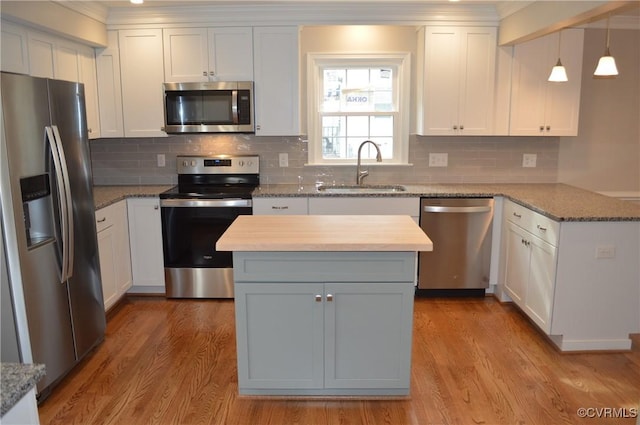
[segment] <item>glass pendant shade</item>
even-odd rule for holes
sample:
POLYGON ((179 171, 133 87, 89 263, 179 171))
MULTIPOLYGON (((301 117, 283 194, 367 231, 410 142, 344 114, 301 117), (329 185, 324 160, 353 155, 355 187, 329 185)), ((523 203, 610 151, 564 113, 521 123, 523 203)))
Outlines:
POLYGON ((569 80, 568 79, 565 67, 564 67, 561 62, 559 58, 557 64, 553 67, 548 79, 548 81, 553 82, 566 82, 569 80))
POLYGON ((609 17, 607 17, 606 30, 606 47, 604 55, 600 58, 593 76, 595 78, 615 78, 618 74, 618 72, 614 57, 610 53, 609 47, 610 37, 609 21, 609 17))
POLYGON ((598 64, 594 73, 594 77, 604 78, 608 77, 612 78, 618 75, 618 72, 614 57, 610 55, 609 48, 607 48, 604 55, 600 58, 598 64))

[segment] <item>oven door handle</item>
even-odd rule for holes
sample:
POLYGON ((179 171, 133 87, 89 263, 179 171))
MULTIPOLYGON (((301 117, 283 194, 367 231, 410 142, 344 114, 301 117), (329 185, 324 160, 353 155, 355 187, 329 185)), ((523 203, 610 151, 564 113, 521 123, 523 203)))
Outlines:
POLYGON ((230 198, 225 199, 160 199, 160 207, 202 207, 211 208, 234 207, 252 207, 252 199, 230 198))

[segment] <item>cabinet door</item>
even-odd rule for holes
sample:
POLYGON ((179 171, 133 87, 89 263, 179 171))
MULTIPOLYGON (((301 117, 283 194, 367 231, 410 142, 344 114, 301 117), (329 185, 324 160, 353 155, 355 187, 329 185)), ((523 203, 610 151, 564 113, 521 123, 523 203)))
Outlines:
POLYGON ((2 20, 0 27, 1 36, 0 39, 1 46, 0 51, 1 55, 0 64, 1 71, 25 74, 29 74, 29 64, 27 44, 27 30, 18 25, 2 20))
POLYGON ((531 319, 546 333, 550 333, 551 328, 552 310, 554 296, 556 269, 556 247, 532 235, 526 239, 530 242, 528 248, 530 252, 530 265, 526 297, 525 306, 524 308, 531 319))
POLYGON ((462 58, 460 72, 460 85, 458 119, 457 123, 460 135, 486 135, 493 134, 493 129, 495 90, 497 34, 496 28, 488 27, 464 29, 461 34, 460 57, 462 58))
POLYGON ((102 286, 104 305, 105 310, 109 309, 118 299, 117 282, 117 263, 116 265, 117 249, 116 238, 113 226, 111 226, 97 233, 98 241, 99 258, 102 286))
POLYGON ((116 276, 117 291, 120 298, 132 285, 132 272, 131 265, 130 244, 127 207, 127 202, 124 200, 113 205, 113 219, 116 245, 117 249, 116 263, 117 265, 116 276))
POLYGON ((31 76, 47 78, 55 78, 55 58, 55 43, 53 37, 49 36, 45 34, 32 31, 28 31, 28 36, 29 68, 31 76))
POLYGON ((164 125, 163 91, 162 86, 164 79, 163 44, 162 30, 158 29, 150 29, 146 30, 119 30, 119 41, 123 108, 124 128, 125 137, 150 137, 167 136, 161 129, 164 125))
POLYGON ((261 136, 300 135, 299 112, 299 60, 298 27, 255 27, 253 31, 254 41, 254 53, 255 109, 256 135, 261 136))
POLYGON ((208 53, 207 28, 171 28, 163 30, 164 48, 164 59, 165 81, 170 82, 189 82, 208 81, 208 53))
POLYGON ((82 82, 81 67, 81 58, 82 54, 80 46, 69 42, 57 41, 55 46, 54 55, 54 62, 55 66, 54 71, 54 78, 74 82, 82 82))
POLYGON ((314 389, 323 387, 323 308, 323 284, 297 283, 278 284, 256 283, 235 283, 236 324, 238 351, 238 373, 240 389, 314 389))
POLYGON ((410 381, 410 368, 414 287, 412 283, 326 283, 325 288, 325 388, 408 388, 410 381))
POLYGON ((457 125, 458 117, 459 88, 458 84, 459 78, 459 51, 460 37, 457 29, 448 27, 440 28, 425 28, 424 70, 421 76, 424 80, 424 87, 422 111, 424 124, 420 134, 429 135, 451 135, 457 132, 453 127, 457 125))
POLYGON ((162 233, 159 203, 158 198, 132 198, 127 200, 132 273, 133 285, 140 292, 164 293, 164 268, 162 246, 162 233), (146 289, 142 287, 150 287, 146 289))
POLYGON ((97 85, 99 105, 99 120, 101 127, 101 137, 124 137, 124 132, 120 70, 120 55, 118 45, 118 31, 107 31, 108 43, 108 47, 98 52, 96 56, 97 85))
POLYGON ((80 72, 80 82, 84 83, 85 94, 88 136, 91 139, 101 138, 101 131, 99 115, 98 88, 97 81, 95 53, 93 49, 85 46, 80 52, 79 60, 80 72))
POLYGON ((508 294, 516 304, 523 307, 526 294, 529 275, 529 251, 524 243, 525 238, 523 230, 511 222, 507 222, 506 229, 505 270, 504 283, 508 294))
MULTIPOLYGON (((584 29, 568 29, 562 31, 560 56, 567 72, 568 81, 560 83, 547 83, 547 89, 545 101, 545 130, 548 135, 557 136, 576 136, 578 131, 583 50, 584 38, 584 29)), ((549 36, 551 57, 555 64, 557 54, 558 38, 557 33, 549 36)), ((545 77, 548 78, 549 69, 545 77)))
POLYGON ((217 81, 253 81, 254 77, 253 68, 253 35, 252 28, 248 27, 231 27, 229 28, 209 28, 208 33, 209 63, 208 69, 210 79, 217 81))

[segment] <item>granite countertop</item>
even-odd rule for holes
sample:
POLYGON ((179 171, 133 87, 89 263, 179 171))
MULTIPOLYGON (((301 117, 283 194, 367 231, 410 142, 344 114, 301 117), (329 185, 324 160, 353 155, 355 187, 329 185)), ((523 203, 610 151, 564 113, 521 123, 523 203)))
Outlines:
MULTIPOLYGON (((407 190, 402 192, 346 194, 327 193, 318 191, 315 185, 279 184, 260 185, 253 193, 253 198, 284 197, 459 197, 486 197, 503 196, 519 204, 529 208, 557 221, 640 221, 640 205, 599 194, 594 192, 563 184, 432 184, 428 185, 410 184, 402 184, 407 190)), ((156 196, 174 186, 155 185, 153 186, 94 186, 94 196, 96 209, 100 209, 127 197, 145 197, 156 196)))
POLYGON ((236 219, 216 243, 216 249, 220 251, 369 251, 433 251, 432 241, 409 216, 391 215, 361 216, 357 215, 290 215, 286 216, 266 215, 243 215, 236 219))
POLYGON ((441 184, 421 185, 405 184, 406 191, 374 194, 369 193, 355 194, 328 194, 317 190, 315 186, 283 185, 262 185, 252 193, 254 198, 267 197, 351 197, 355 196, 366 197, 487 197, 502 196, 542 214, 557 221, 640 221, 640 205, 599 194, 594 192, 563 184, 441 184))
POLYGON ((154 197, 167 190, 171 189, 173 185, 134 185, 130 186, 93 186, 94 201, 96 209, 103 208, 124 199, 128 197, 154 197))
POLYGON ((0 416, 7 412, 26 394, 30 391, 45 374, 45 366, 41 364, 30 364, 2 363, 0 366, 1 385, 0 390, 0 401, 1 405, 0 412, 0 416))

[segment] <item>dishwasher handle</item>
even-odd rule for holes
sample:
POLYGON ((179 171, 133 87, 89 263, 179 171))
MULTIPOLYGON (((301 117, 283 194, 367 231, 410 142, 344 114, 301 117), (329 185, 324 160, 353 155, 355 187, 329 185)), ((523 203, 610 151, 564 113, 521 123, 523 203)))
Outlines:
POLYGON ((478 213, 491 212, 492 208, 491 206, 468 206, 464 207, 444 206, 424 206, 423 209, 424 212, 445 213, 478 213))

